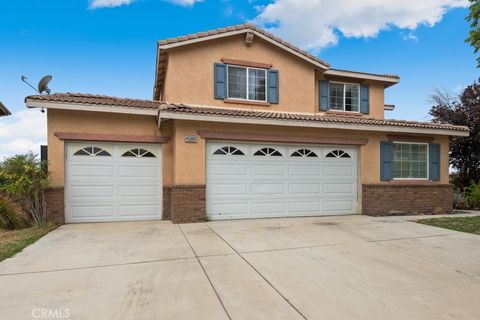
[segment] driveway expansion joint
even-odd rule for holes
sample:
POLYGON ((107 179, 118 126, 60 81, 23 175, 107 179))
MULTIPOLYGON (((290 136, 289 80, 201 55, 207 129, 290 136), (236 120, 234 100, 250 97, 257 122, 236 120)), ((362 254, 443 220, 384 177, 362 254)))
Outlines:
POLYGON ((177 261, 193 259, 197 257, 184 257, 180 258, 162 259, 151 260, 137 261, 114 264, 101 265, 91 266, 77 267, 57 269, 44 270, 32 271, 12 273, 6 273, 0 274, 0 277, 21 275, 45 273, 62 272, 80 270, 85 270, 101 268, 105 268, 123 266, 132 265, 145 264, 163 262, 177 261))
POLYGON ((191 249, 194 254, 196 259, 207 279, 223 309, 225 313, 230 320, 232 320, 232 319, 221 298, 219 294, 204 267, 199 258, 199 257, 190 242, 184 231, 181 227, 180 225, 177 225, 191 249))
POLYGON ((283 294, 262 274, 238 251, 219 234, 212 228, 206 223, 204 224, 223 241, 245 262, 265 281, 273 290, 279 294, 282 299, 290 305, 303 319, 308 320, 308 319, 290 300, 283 294))

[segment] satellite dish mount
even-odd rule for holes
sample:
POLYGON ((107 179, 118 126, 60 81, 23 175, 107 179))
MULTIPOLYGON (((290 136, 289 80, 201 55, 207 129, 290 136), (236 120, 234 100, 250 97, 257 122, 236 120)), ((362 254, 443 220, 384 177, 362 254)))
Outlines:
POLYGON ((44 76, 39 82, 37 88, 36 88, 33 86, 27 81, 28 79, 26 76, 22 75, 20 79, 24 82, 39 94, 43 94, 44 92, 48 95, 49 95, 51 91, 48 87, 49 82, 52 80, 52 76, 50 75, 44 76))

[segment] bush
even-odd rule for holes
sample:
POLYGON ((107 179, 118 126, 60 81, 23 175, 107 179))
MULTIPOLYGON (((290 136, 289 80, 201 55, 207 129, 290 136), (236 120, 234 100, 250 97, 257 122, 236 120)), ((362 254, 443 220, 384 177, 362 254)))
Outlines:
POLYGON ((0 195, 0 229, 9 230, 18 229, 26 226, 26 221, 24 213, 20 206, 10 197, 4 195, 0 195))
POLYGON ((472 208, 480 208, 480 185, 475 183, 472 183, 467 192, 468 192, 468 200, 472 208))
POLYGON ((26 154, 13 156, 4 161, 0 166, 0 189, 10 195, 23 200, 26 210, 36 224, 46 224, 46 214, 45 191, 48 185, 48 173, 46 169, 46 163, 38 159, 36 155, 30 152, 26 154))

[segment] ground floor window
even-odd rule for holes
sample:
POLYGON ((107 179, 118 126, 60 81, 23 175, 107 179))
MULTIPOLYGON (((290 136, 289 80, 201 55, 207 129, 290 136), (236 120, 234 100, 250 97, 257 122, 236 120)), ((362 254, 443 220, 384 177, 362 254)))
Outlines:
POLYGON ((428 144, 410 143, 394 143, 394 179, 428 179, 428 144))

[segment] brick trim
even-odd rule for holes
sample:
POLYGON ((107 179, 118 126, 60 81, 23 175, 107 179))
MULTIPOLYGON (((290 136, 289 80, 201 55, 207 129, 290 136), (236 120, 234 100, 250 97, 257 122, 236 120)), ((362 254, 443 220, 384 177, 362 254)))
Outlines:
POLYGON ((73 133, 56 132, 53 134, 61 140, 70 140, 91 141, 114 142, 125 142, 148 143, 165 143, 169 141, 169 137, 146 136, 130 135, 99 134, 73 133))
POLYGON ((57 224, 65 224, 65 215, 64 192, 64 187, 52 187, 46 189, 45 194, 46 207, 47 215, 47 221, 57 224))
POLYGON ((206 185, 175 185, 173 186, 163 186, 163 197, 164 201, 163 208, 163 220, 171 219, 173 223, 179 223, 202 222, 206 220, 206 185))
POLYGON ((406 214, 420 214, 447 213, 453 211, 453 187, 449 184, 416 184, 411 183, 407 184, 362 184, 362 213, 367 215, 378 216, 382 216, 406 214))
POLYGON ((196 132, 204 139, 221 140, 244 141, 272 142, 289 143, 312 144, 341 145, 363 145, 368 143, 368 139, 356 139, 336 138, 332 138, 308 136, 294 136, 276 135, 260 134, 238 133, 208 131, 207 131, 200 131, 196 132))

